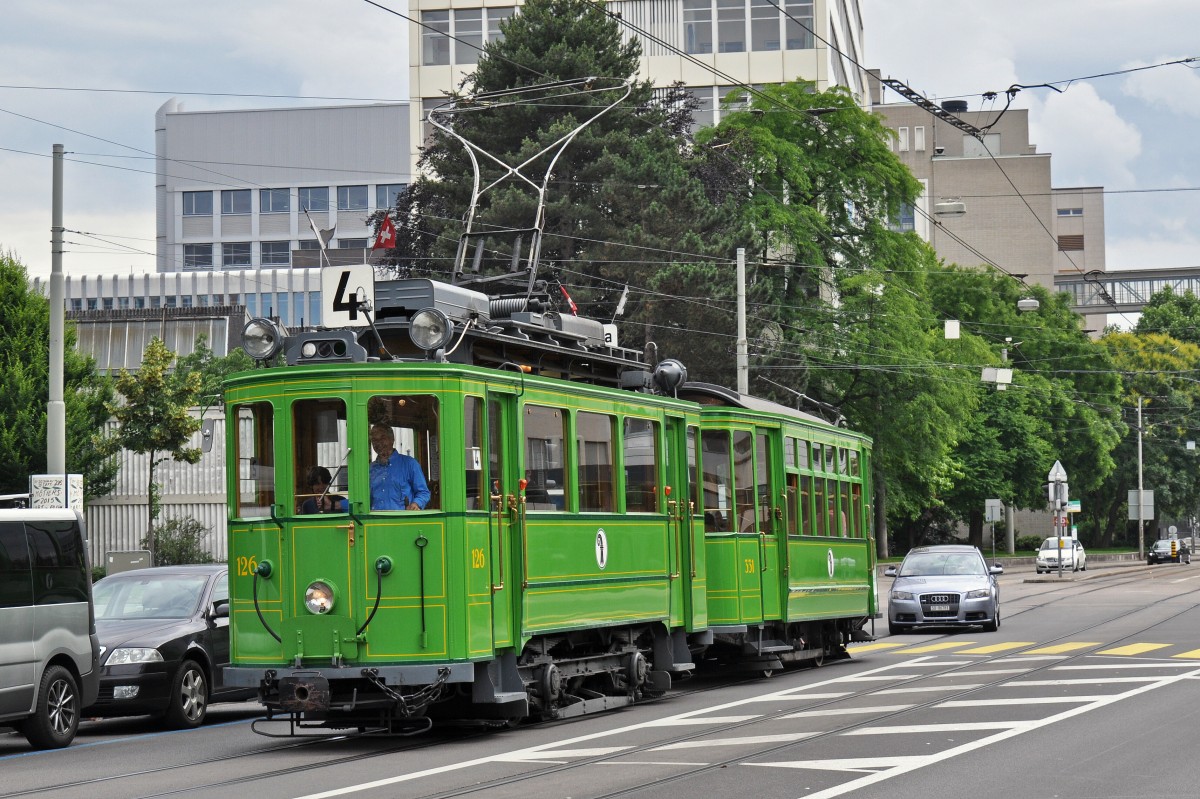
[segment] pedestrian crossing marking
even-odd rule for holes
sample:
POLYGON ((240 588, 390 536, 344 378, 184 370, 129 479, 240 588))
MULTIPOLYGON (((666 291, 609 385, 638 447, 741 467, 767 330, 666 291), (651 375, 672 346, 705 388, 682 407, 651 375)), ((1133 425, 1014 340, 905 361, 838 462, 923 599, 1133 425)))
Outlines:
POLYGON ((1166 648, 1170 644, 1148 643, 1137 643, 1097 652, 1096 654, 1101 655, 1135 655, 1166 648))
POLYGON ((948 650, 977 643, 974 641, 955 641, 951 642, 942 642, 918 646, 897 651, 898 654, 916 654, 948 650))
POLYGON ((1033 646, 1036 642, 1015 641, 1017 642, 1011 642, 988 645, 960 651, 956 654, 989 654, 1033 646))
POLYGON ((1021 654, 1030 655, 1053 654, 1059 654, 1071 652, 1093 647, 1100 646, 1101 642, 1069 642, 1026 651, 1021 654))
POLYGON ((1174 658, 1184 658, 1193 659, 1200 658, 1200 649, 1190 650, 1190 651, 1173 655, 1174 658))
POLYGON ((865 652, 877 651, 885 649, 904 646, 905 644, 888 642, 875 642, 858 646, 852 646, 847 649, 853 654, 865 652))

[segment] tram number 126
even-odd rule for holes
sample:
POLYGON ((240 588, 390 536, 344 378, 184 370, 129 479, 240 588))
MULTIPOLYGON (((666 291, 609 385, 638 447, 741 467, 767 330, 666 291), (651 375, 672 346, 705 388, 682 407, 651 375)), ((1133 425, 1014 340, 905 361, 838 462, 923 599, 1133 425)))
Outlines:
POLYGON ((258 566, 256 558, 252 556, 248 557, 242 556, 236 557, 236 572, 237 576, 250 576, 254 574, 258 566))
POLYGON ((474 569, 481 569, 485 567, 485 554, 483 548, 473 548, 471 551, 471 567, 474 569))

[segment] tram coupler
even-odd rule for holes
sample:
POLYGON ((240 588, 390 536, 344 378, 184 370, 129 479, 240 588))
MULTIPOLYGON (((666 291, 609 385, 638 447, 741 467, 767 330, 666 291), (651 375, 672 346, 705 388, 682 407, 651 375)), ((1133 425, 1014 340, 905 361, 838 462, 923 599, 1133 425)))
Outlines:
POLYGON ((330 710, 331 693, 328 679, 319 674, 295 674, 278 680, 279 708, 286 712, 317 712, 330 710))

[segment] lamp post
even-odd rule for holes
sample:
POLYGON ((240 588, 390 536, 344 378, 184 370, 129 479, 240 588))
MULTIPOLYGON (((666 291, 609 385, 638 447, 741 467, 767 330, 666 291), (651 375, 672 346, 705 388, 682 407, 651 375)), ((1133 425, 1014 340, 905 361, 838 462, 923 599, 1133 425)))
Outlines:
POLYGON ((1139 561, 1144 557, 1144 488, 1143 483, 1142 410, 1143 398, 1139 395, 1137 399, 1137 445, 1138 467, 1138 492, 1137 496, 1138 506, 1137 518, 1138 522, 1138 545, 1139 561))

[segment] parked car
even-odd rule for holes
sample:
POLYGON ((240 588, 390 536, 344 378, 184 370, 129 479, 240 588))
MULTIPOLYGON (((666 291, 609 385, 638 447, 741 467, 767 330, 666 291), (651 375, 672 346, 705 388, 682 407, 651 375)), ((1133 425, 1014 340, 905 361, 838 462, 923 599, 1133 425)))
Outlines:
POLYGON ((229 610, 227 565, 216 565, 168 566, 133 570, 108 576, 94 584, 94 599, 97 630, 101 646, 100 697, 84 713, 96 716, 121 716, 147 714, 160 716, 169 728, 191 728, 202 724, 210 702, 252 698, 257 692, 250 689, 226 689, 221 675, 230 658, 228 623, 229 610))
POLYGON ((1147 551, 1147 564, 1152 565, 1165 562, 1183 563, 1190 563, 1190 550, 1185 543, 1176 539, 1158 539, 1151 544, 1147 551))
POLYGON ((1050 537, 1044 540, 1036 554, 1035 563, 1035 570, 1039 574, 1058 571, 1060 567, 1059 561, 1061 556, 1061 566, 1062 570, 1078 571, 1087 569, 1087 561, 1085 549, 1077 539, 1066 537, 1054 537, 1050 537))
POLYGON ((979 626, 989 632, 998 630, 1001 622, 999 586, 995 578, 1005 570, 998 564, 989 567, 978 549, 961 545, 941 545, 915 548, 909 551, 898 568, 893 566, 886 569, 885 576, 895 577, 889 596, 888 616, 890 634, 903 633, 918 625, 943 626, 979 626))

